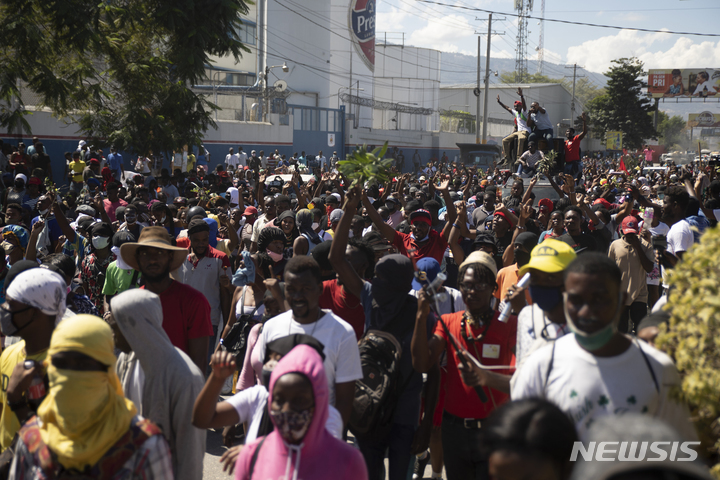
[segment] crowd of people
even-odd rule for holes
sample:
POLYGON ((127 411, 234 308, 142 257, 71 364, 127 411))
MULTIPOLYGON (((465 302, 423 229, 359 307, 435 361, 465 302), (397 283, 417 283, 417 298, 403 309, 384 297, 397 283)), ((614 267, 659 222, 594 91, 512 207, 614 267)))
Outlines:
MULTIPOLYGON (((652 345, 663 323, 667 323, 667 279, 684 255, 720 217, 720 185, 711 166, 668 167, 664 170, 627 169, 611 159, 565 158, 571 168, 547 176, 551 193, 537 196, 539 175, 528 177, 494 165, 485 171, 444 157, 408 174, 392 166, 389 182, 354 185, 336 169, 337 156, 271 155, 230 151, 225 161, 210 172, 206 152, 181 148, 167 170, 140 159, 130 171, 115 148, 106 159, 83 143, 67 158, 69 188, 54 186, 48 162, 11 160, 4 174, 2 244, 6 260, 0 272, 2 351, 0 358, 0 474, 12 479, 81 478, 136 479, 202 478, 207 429, 223 429, 225 470, 236 478, 400 480, 425 477, 450 479, 605 478, 570 460, 575 443, 596 440, 626 424, 659 429, 666 439, 697 441, 687 408, 669 393, 681 380, 672 359, 652 345), (300 170, 314 175, 305 182, 300 170)), ((698 459, 694 469, 636 461, 617 470, 656 479, 675 469, 686 478, 708 478, 698 459)), ((529 173, 545 133, 541 127, 527 149, 519 145, 520 173, 529 173)), ((587 130, 578 136, 569 130, 565 148, 572 153, 587 130)), ((45 150, 35 142, 33 160, 45 150)), ((523 118, 524 98, 515 112, 523 118)))

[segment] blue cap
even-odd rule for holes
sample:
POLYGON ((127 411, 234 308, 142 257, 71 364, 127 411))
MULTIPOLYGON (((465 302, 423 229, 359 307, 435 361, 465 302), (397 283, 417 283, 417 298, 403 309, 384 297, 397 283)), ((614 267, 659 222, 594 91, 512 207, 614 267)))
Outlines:
MULTIPOLYGON (((421 272, 425 272, 427 278, 427 282, 430 283, 435 280, 438 274, 441 270, 440 265, 437 260, 431 257, 425 257, 417 261, 417 270, 421 272)), ((412 282, 412 288, 415 290, 421 290, 424 285, 414 278, 412 282)))

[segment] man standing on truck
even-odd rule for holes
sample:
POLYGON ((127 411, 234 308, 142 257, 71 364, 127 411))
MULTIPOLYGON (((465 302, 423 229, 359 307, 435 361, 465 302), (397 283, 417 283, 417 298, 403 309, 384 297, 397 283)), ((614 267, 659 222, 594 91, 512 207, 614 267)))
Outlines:
POLYGON ((530 129, 527 124, 528 114, 524 97, 521 88, 518 88, 517 92, 520 97, 521 101, 515 101, 513 109, 503 104, 498 94, 497 100, 500 105, 515 117, 515 122, 517 127, 517 131, 512 133, 503 139, 503 149, 505 157, 503 164, 507 164, 511 169, 516 159, 520 157, 525 150, 528 137, 530 133, 530 129), (511 153, 512 148, 512 144, 515 139, 518 143, 516 156, 511 153))
POLYGON ((583 129, 580 135, 575 135, 575 130, 572 126, 566 130, 566 138, 564 151, 565 157, 565 174, 569 174, 576 178, 582 173, 582 164, 580 160, 580 143, 587 133, 587 115, 584 111, 581 116, 583 124, 583 129))

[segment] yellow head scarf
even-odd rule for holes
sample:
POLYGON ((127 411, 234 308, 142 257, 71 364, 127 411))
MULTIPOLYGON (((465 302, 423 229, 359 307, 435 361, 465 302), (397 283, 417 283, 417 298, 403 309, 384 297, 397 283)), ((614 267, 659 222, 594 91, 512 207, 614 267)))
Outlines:
POLYGON ((99 318, 91 315, 79 315, 67 319, 60 323, 53 334, 48 352, 49 393, 38 409, 38 415, 42 422, 40 434, 46 445, 57 455, 60 462, 65 468, 81 470, 96 464, 107 451, 129 428, 131 420, 137 411, 133 403, 124 397, 121 385, 115 371, 114 341, 111 328, 99 318), (107 371, 80 371, 55 368, 51 362, 52 356, 63 351, 75 351, 87 355, 109 367, 107 371))

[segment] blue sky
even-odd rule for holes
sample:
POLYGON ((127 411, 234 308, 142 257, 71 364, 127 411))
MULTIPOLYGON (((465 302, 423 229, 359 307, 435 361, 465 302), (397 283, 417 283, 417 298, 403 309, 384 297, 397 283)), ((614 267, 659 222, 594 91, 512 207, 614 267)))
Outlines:
MULTIPOLYGON (((561 65, 576 63, 593 72, 605 73, 615 58, 638 56, 645 64, 645 68, 707 68, 720 69, 720 37, 707 37, 643 32, 562 24, 546 21, 544 27, 545 60, 561 65)), ((720 0, 604 0, 592 2, 583 2, 576 0, 545 0, 545 18, 627 27, 716 34, 720 32, 720 0)), ((472 55, 477 53, 477 38, 475 31, 487 32, 487 14, 422 3, 415 0, 377 0, 377 15, 376 34, 381 37, 384 32, 405 32, 405 44, 472 55)), ((491 55, 495 57, 515 58, 517 18, 508 16, 504 21, 493 21, 493 31, 505 32, 505 36, 493 36, 491 55)), ((514 12, 514 0, 436 0, 441 3, 475 7, 501 12, 514 12)), ((703 104, 679 104, 661 101, 660 108, 671 115, 678 114, 687 118, 687 114, 706 110, 720 114, 720 104, 716 101, 703 104)), ((536 60, 540 29, 537 19, 530 19, 528 25, 529 34, 528 55, 536 60)), ((555 66, 548 66, 545 73, 555 77, 568 74, 568 70, 555 66)), ((540 17, 541 0, 535 0, 532 15, 540 17)), ((388 40, 399 42, 398 33, 388 33, 388 40)), ((485 54, 485 37, 481 51, 485 54)))
MULTIPOLYGON (((637 56, 645 62, 647 68, 720 67, 720 37, 686 36, 578 26, 545 22, 545 58, 556 63, 577 63, 592 71, 601 72, 606 71, 612 59, 627 56, 637 56)), ((720 0, 606 0, 595 2, 582 2, 575 0, 546 0, 545 17, 549 18, 628 27, 708 33, 720 33, 720 0)), ((406 44, 474 55, 477 50, 477 39, 474 30, 487 31, 487 21, 476 21, 476 17, 488 18, 486 14, 424 4, 415 0, 378 0, 376 33, 387 32, 405 32, 406 44)), ((494 30, 506 32, 503 37, 493 37, 492 56, 514 58, 517 29, 517 18, 507 16, 505 21, 494 22, 494 30)), ((460 4, 502 12, 513 12, 514 0, 437 0, 442 3, 460 4)), ((540 27, 537 20, 530 19, 528 29, 530 30, 528 51, 535 59, 539 39, 540 27)), ((540 0, 534 0, 533 15, 540 16, 540 0)))

